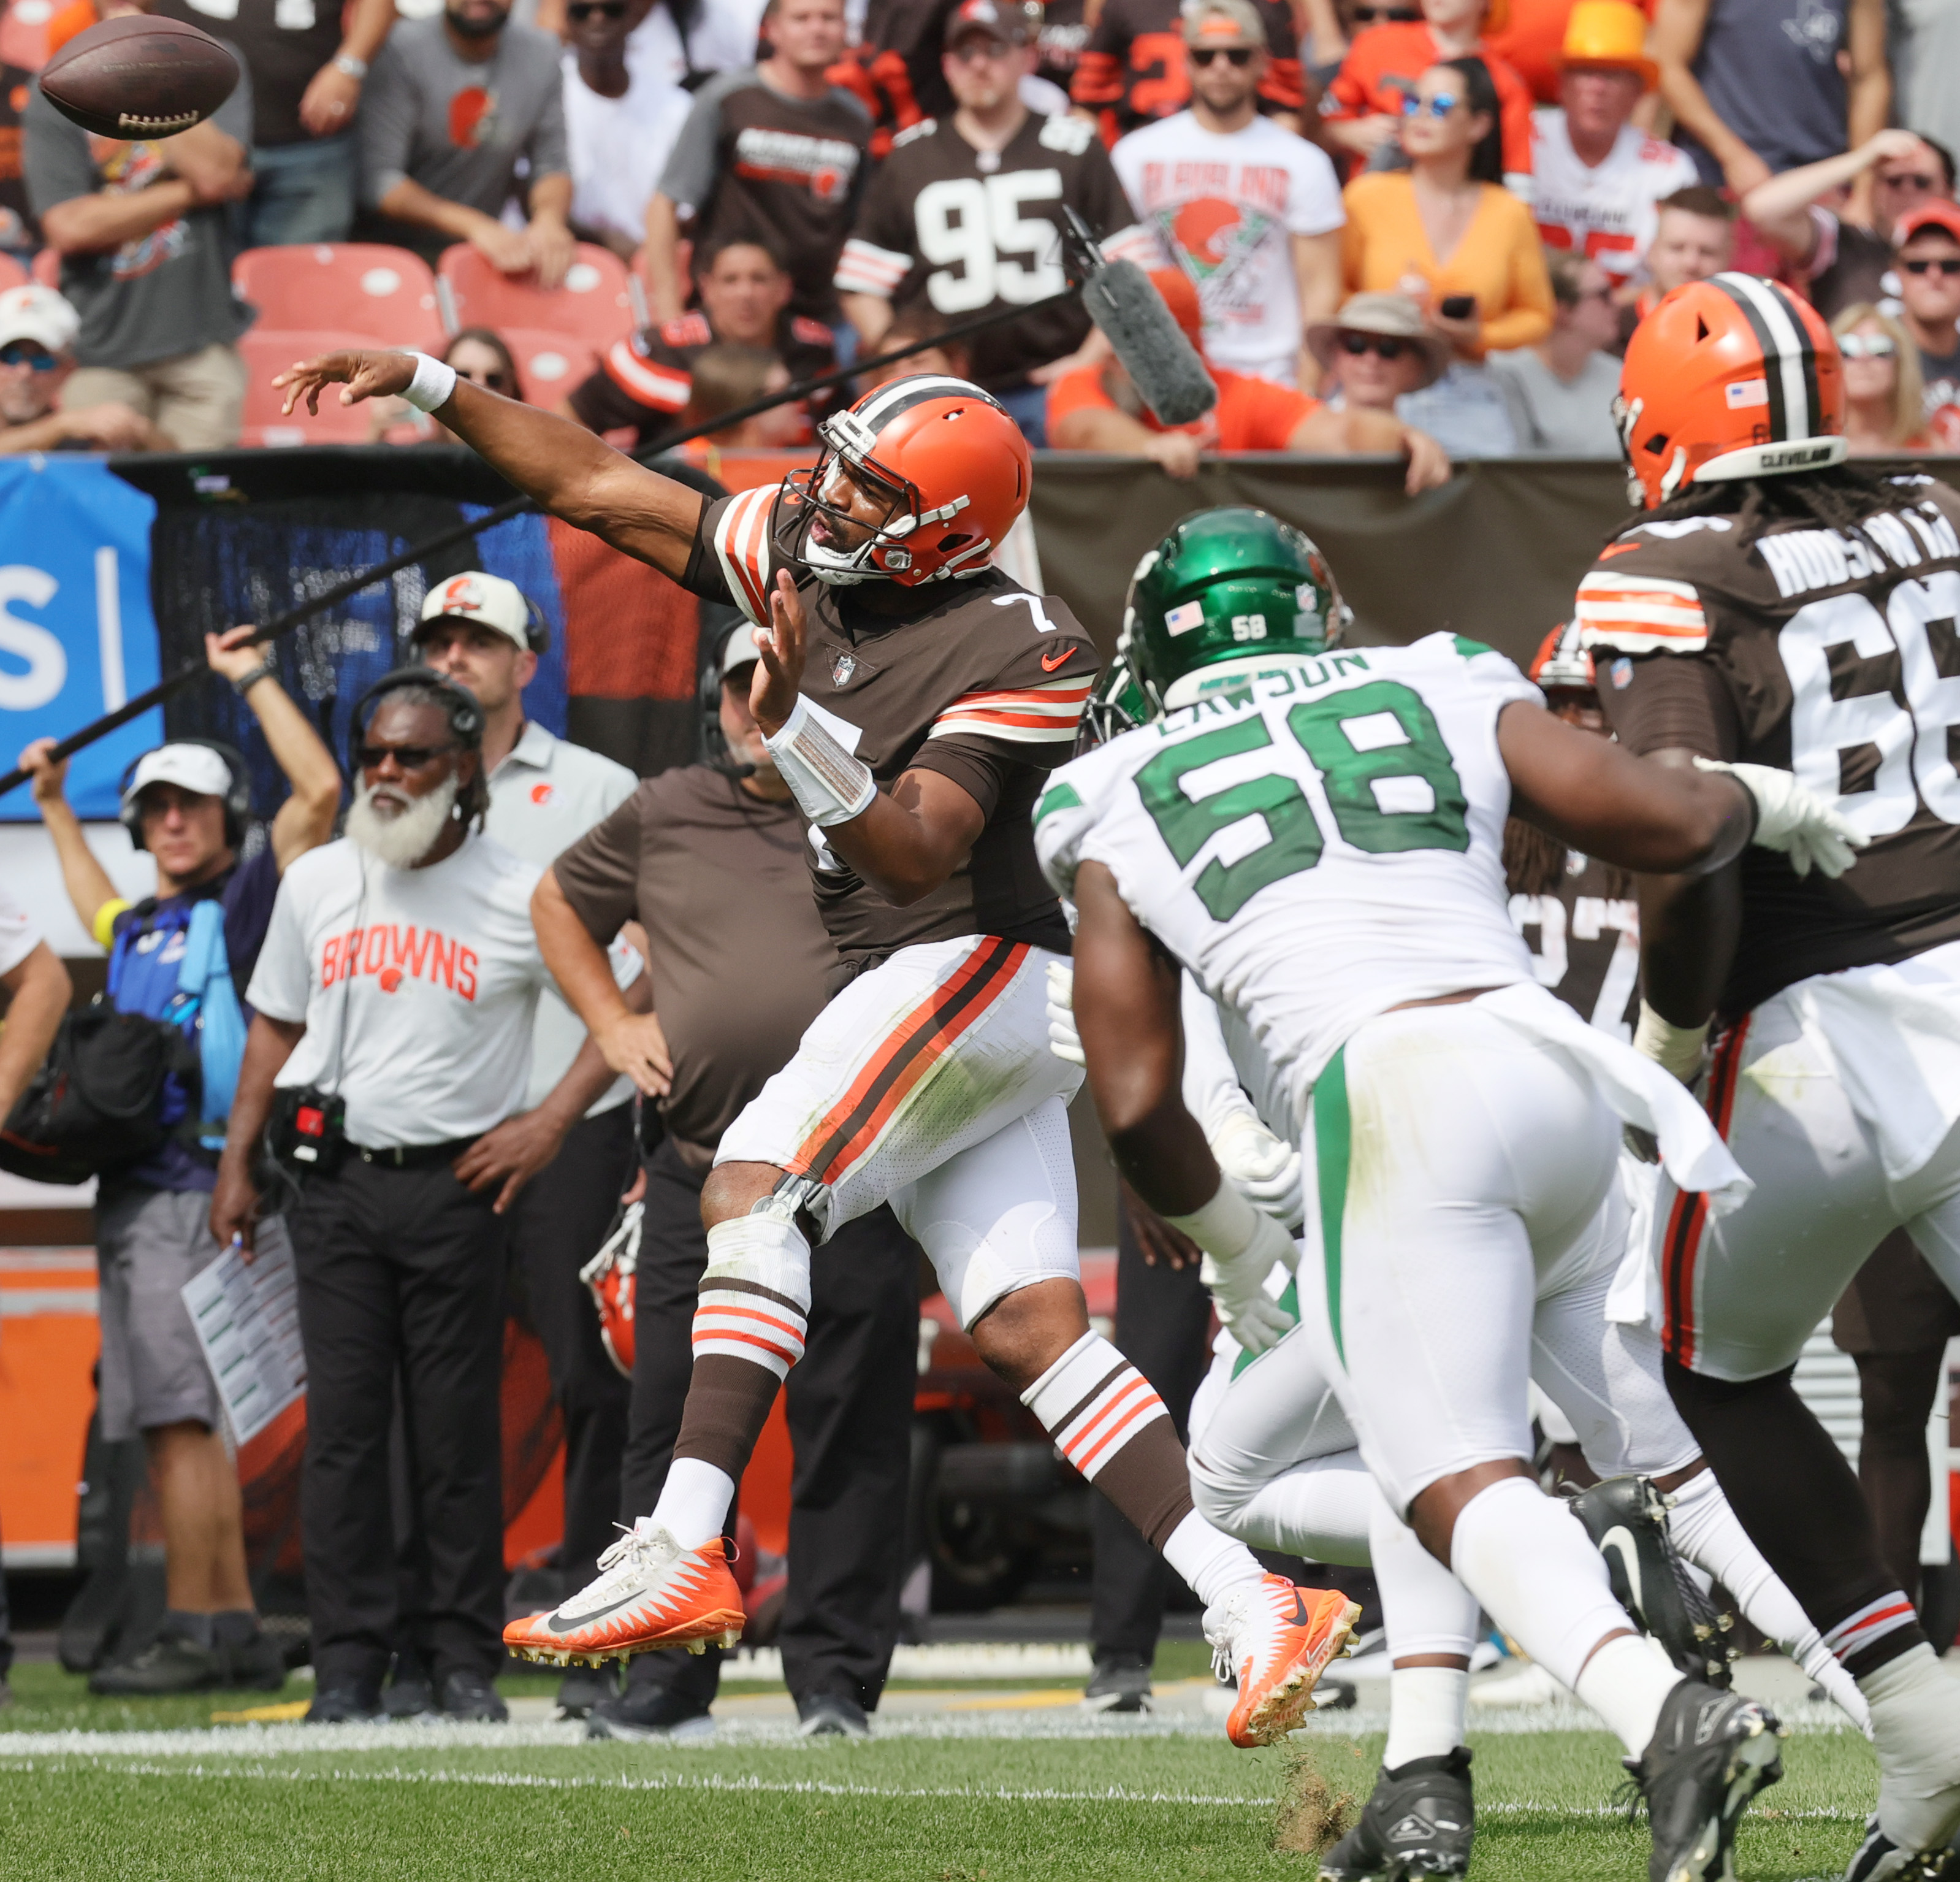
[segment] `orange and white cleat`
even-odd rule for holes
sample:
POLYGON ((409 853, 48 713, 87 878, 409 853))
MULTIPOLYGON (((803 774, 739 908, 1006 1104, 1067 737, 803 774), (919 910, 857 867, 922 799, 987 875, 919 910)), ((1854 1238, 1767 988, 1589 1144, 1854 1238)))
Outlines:
POLYGON ((1236 1676, 1239 1694, 1227 1723, 1227 1736, 1236 1747, 1249 1747, 1272 1743, 1289 1734, 1314 1707, 1313 1687, 1331 1661, 1350 1652, 1361 1609, 1338 1590, 1303 1588, 1276 1575, 1267 1574, 1259 1581, 1236 1586, 1205 1612, 1203 1632, 1214 1649, 1214 1668, 1220 1679, 1236 1676))
POLYGON ((683 1550, 665 1530, 636 1524, 599 1557, 600 1576, 554 1611, 537 1613, 507 1625, 503 1638, 508 1649, 522 1657, 558 1664, 602 1663, 659 1648, 682 1646, 699 1653, 711 1639, 730 1649, 737 1644, 746 1621, 742 1598, 725 1558, 723 1538, 717 1535, 697 1549, 683 1550))

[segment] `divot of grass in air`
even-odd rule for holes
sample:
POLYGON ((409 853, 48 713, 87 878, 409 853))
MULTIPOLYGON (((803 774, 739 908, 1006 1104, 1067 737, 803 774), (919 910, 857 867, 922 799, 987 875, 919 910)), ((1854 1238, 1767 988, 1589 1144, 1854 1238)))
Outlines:
POLYGON ((1348 1774, 1335 1770, 1332 1779, 1322 1767, 1335 1747, 1319 1746, 1290 1750, 1287 1755, 1273 1838, 1275 1849, 1315 1859, 1345 1833, 1359 1814, 1360 1802, 1351 1787, 1348 1774))

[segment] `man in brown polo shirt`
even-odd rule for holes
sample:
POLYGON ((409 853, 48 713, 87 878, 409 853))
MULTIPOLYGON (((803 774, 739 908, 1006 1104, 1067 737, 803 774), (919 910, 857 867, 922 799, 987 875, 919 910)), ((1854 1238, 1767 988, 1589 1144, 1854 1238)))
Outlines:
MULTIPOLYGON (((723 1131, 794 1051, 805 1027, 823 1006, 836 955, 811 899, 802 822, 748 710, 755 651, 745 624, 733 629, 718 658, 708 708, 712 762, 661 773, 556 860, 533 906, 543 957, 593 1035, 611 1041, 609 1058, 657 1088, 663 1138, 646 1160, 644 1220, 635 1282, 635 1374, 621 1490, 625 1519, 654 1507, 665 1479, 689 1385, 697 1288, 708 1257, 698 1199, 723 1131), (634 1014, 619 997, 603 949, 628 919, 644 924, 649 941, 655 1013, 634 1014)), ((810 1341, 788 1384, 788 1414, 795 1454, 787 1597, 781 1638, 785 1673, 806 1733, 865 1734, 896 1642, 905 1509, 918 1327, 916 1247, 883 1207, 839 1231, 813 1258, 810 1341)), ((633 1657, 622 1696, 599 1702, 588 1723, 592 1737, 635 1738, 706 1735, 721 1656, 714 1647, 697 1657, 676 1648, 633 1657)))

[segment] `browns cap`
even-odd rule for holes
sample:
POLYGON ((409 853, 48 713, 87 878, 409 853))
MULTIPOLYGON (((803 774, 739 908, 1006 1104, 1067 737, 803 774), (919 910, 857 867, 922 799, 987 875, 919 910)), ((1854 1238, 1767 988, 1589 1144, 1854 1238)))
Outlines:
POLYGON ((1920 204, 1899 218, 1895 226, 1892 239, 1895 247, 1901 247, 1915 236, 1930 229, 1936 229, 1960 242, 1960 205, 1946 199, 1936 199, 1920 204))
POLYGON ((1182 37, 1186 46, 1230 48, 1237 46, 1264 48, 1268 42, 1263 21, 1249 0, 1186 0, 1182 9, 1182 37))
POLYGON ((949 48, 972 33, 983 33, 1005 45, 1020 46, 1032 43, 1039 33, 1042 11, 1038 0, 1029 5, 1024 0, 962 0, 947 17, 942 43, 949 48))

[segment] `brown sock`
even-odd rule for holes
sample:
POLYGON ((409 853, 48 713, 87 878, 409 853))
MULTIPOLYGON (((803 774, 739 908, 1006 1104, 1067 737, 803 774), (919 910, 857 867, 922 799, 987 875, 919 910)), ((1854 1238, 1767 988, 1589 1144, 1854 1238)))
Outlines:
POLYGON ((717 1353, 708 1353, 695 1361, 673 1455, 676 1459, 692 1458, 711 1463, 739 1482, 781 1385, 778 1375, 767 1366, 717 1353))

